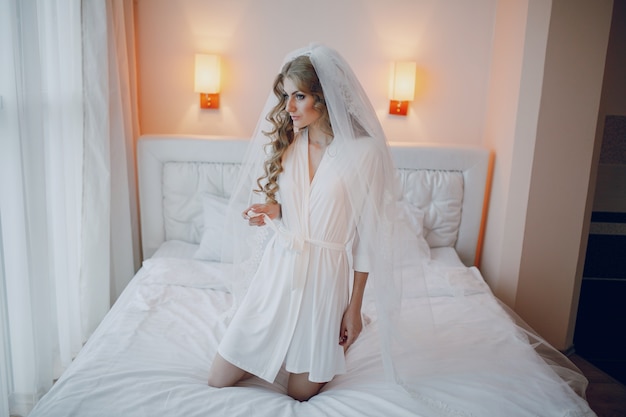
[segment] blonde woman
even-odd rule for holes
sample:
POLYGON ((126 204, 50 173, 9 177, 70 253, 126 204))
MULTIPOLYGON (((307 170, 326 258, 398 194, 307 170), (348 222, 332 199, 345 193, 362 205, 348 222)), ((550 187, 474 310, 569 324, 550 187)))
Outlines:
POLYGON ((240 193, 247 194, 249 190, 263 197, 264 201, 243 206, 239 211, 248 225, 274 231, 253 271, 245 296, 241 300, 221 342, 210 371, 209 385, 215 387, 231 386, 252 374, 272 383, 282 366, 289 373, 287 393, 296 400, 305 401, 315 395, 336 375, 346 372, 346 351, 357 339, 363 328, 361 311, 366 284, 371 270, 382 265, 373 247, 390 238, 384 202, 394 201, 393 170, 382 130, 360 85, 345 62, 334 50, 321 46, 313 46, 297 53, 288 59, 275 80, 266 120, 261 123, 244 167, 259 166, 253 160, 262 158, 263 174, 256 179, 255 187, 240 184, 240 193))

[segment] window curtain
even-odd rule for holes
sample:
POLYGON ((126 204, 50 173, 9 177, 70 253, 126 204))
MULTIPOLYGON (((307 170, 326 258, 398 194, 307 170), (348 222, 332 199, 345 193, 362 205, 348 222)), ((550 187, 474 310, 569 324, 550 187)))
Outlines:
POLYGON ((138 132, 134 88, 134 65, 132 0, 0 0, 0 337, 0 415, 26 415, 71 362, 139 266, 140 255, 137 213, 134 145, 138 132))

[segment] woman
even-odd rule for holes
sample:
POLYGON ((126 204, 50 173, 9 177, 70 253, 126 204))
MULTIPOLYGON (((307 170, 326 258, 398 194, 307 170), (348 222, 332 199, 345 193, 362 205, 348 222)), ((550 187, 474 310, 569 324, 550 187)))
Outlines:
POLYGON ((382 276, 385 255, 373 248, 391 238, 389 215, 393 215, 393 203, 396 189, 386 141, 371 105, 351 69, 335 51, 322 46, 312 46, 288 59, 274 83, 267 128, 261 122, 245 161, 239 185, 231 200, 231 207, 245 207, 242 214, 250 226, 268 226, 276 232, 266 245, 259 262, 243 261, 254 256, 240 256, 238 263, 247 265, 253 276, 221 343, 210 372, 209 385, 216 387, 231 386, 251 374, 272 382, 283 364, 289 375, 287 394, 300 401, 308 400, 336 375, 346 372, 345 352, 359 336, 363 326, 361 310, 368 275, 375 269, 382 276), (261 157, 264 172, 253 187, 249 185, 261 157), (262 195, 265 201, 253 205, 247 187, 262 195))

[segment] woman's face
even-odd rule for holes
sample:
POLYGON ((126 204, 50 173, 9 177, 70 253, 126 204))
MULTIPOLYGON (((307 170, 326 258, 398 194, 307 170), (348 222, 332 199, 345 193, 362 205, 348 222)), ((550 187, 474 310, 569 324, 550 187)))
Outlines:
POLYGON ((285 108, 292 118, 294 128, 301 129, 310 125, 318 120, 321 116, 320 112, 314 108, 315 100, 314 96, 303 92, 298 89, 291 79, 286 77, 283 82, 283 86, 286 98, 285 108))

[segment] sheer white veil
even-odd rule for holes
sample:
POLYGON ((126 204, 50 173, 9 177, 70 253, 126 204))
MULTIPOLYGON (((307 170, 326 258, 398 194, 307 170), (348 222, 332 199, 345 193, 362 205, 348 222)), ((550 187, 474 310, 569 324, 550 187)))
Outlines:
MULTIPOLYGON (((327 156, 336 159, 342 171, 338 173, 351 185, 347 190, 350 203, 355 216, 361 224, 370 222, 375 227, 358 227, 359 245, 364 246, 369 259, 368 293, 376 302, 376 320, 380 329, 385 364, 390 376, 397 377, 392 360, 393 345, 401 346, 403 350, 413 344, 409 340, 432 330, 432 321, 427 300, 416 322, 409 323, 409 329, 403 329, 399 317, 402 299, 402 278, 400 272, 394 269, 394 230, 396 223, 397 202, 400 197, 400 188, 384 132, 373 107, 359 81, 347 62, 334 50, 323 45, 313 44, 286 55, 283 65, 301 55, 309 56, 321 84, 334 136, 333 143, 328 147, 327 156)), ((264 245, 273 232, 269 227, 250 227, 241 218, 241 213, 252 204, 265 202, 265 196, 252 190, 257 188, 256 180, 263 175, 263 165, 267 156, 266 145, 271 141, 264 132, 271 131, 273 127, 266 117, 277 104, 279 100, 271 90, 243 161, 239 177, 230 200, 229 215, 226 226, 227 232, 234 236, 235 245, 232 251, 228 247, 223 256, 224 260, 233 262, 234 268, 232 287, 236 305, 241 301, 262 256, 264 245)), ((420 287, 426 292, 423 282, 420 287)))
MULTIPOLYGON (((477 298, 460 296, 456 308, 467 308, 467 320, 448 322, 439 319, 427 291, 425 273, 403 278, 404 271, 394 260, 398 240, 401 193, 396 171, 384 132, 369 99, 349 65, 336 51, 324 46, 314 44, 288 54, 282 65, 302 55, 308 56, 321 83, 334 137, 326 156, 335 159, 341 175, 350 186, 346 190, 357 225, 359 243, 364 247, 369 259, 369 273, 367 297, 376 304, 370 327, 379 334, 382 361, 387 375, 420 402, 438 410, 441 415, 482 415, 485 401, 502 403, 503 410, 510 406, 507 398, 478 398, 490 392, 482 386, 512 385, 511 381, 504 379, 513 374, 521 385, 533 378, 538 387, 528 402, 538 408, 554 400, 547 395, 555 384, 566 385, 557 375, 537 380, 535 371, 541 360, 526 341, 527 333, 522 330, 515 331, 500 319, 503 311, 497 303, 486 305, 477 298), (512 345, 520 351, 514 364, 506 360, 511 356, 492 348, 492 344, 483 342, 494 338, 513 339, 512 345), (475 324, 471 312, 475 308, 492 311, 494 325, 489 330, 475 324), (403 282, 411 278, 414 296, 409 303, 402 296, 403 282), (463 394, 449 391, 450 387, 458 388, 458 377, 471 374, 463 394), (461 341, 457 334, 460 330, 467 338, 461 341), (546 392, 545 399, 536 393, 546 392)), ((226 231, 233 237, 234 245, 223 248, 222 260, 233 263, 232 291, 237 309, 255 272, 269 237, 274 233, 272 227, 250 227, 241 217, 242 212, 253 203, 265 203, 265 195, 255 192, 258 178, 262 176, 270 138, 264 133, 273 130, 273 125, 265 118, 280 100, 271 90, 243 161, 239 177, 230 200, 226 231)))

